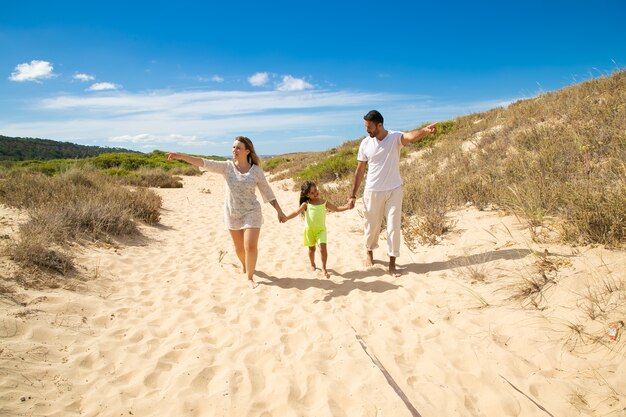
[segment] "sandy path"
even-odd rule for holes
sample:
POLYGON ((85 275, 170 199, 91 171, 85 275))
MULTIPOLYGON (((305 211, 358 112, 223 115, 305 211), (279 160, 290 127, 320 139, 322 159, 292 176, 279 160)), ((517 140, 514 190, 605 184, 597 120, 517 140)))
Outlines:
MULTIPOLYGON (((398 263, 406 268, 399 280, 388 277, 381 262, 372 270, 363 269, 361 221, 357 210, 329 215, 329 267, 334 276, 326 280, 320 272, 309 272, 306 249, 301 246, 301 223, 297 218, 281 226, 271 206, 264 205, 265 224, 261 234, 257 290, 248 289, 222 221, 223 187, 220 176, 186 177, 184 189, 158 190, 165 201, 160 226, 143 228, 145 239, 119 248, 90 248, 79 256, 93 278, 79 291, 30 292, 30 303, 27 307, 3 306, 0 414, 38 416, 395 416, 543 416, 618 415, 626 405, 626 371, 623 337, 611 351, 603 347, 569 351, 567 320, 574 321, 582 312, 565 307, 583 286, 579 279, 608 264, 619 283, 626 269, 623 253, 588 249, 583 254, 566 247, 550 246, 550 252, 570 260, 541 309, 521 307, 503 286, 529 274, 534 250, 522 228, 511 218, 468 209, 457 213, 458 225, 440 246, 419 248, 414 254, 404 247, 398 263), (477 273, 485 274, 484 282, 472 282, 477 273)), ((297 193, 272 185, 285 211, 296 209, 297 193)))

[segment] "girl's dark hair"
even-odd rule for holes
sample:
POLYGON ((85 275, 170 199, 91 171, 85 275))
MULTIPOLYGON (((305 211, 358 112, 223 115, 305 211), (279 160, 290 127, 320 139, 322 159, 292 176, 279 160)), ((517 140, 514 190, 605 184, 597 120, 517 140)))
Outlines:
POLYGON ((299 201, 299 205, 302 205, 302 203, 310 201, 307 195, 310 191, 312 187, 316 187, 316 184, 312 181, 304 181, 302 185, 301 184, 301 189, 299 201))
POLYGON ((256 153, 252 141, 248 138, 244 136, 237 136, 234 140, 241 142, 247 150, 251 151, 250 152, 247 157, 248 163, 259 166, 261 165, 260 159, 256 153))

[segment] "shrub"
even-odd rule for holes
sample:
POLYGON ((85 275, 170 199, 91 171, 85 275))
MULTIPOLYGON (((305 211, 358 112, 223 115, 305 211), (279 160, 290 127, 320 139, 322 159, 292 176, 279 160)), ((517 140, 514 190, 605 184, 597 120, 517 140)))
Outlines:
POLYGON ((356 158, 356 151, 352 151, 344 151, 323 160, 315 164, 308 166, 299 172, 296 176, 299 180, 311 180, 321 184, 323 183, 335 181, 353 173, 355 170, 357 165, 356 158))
MULTIPOLYGON (((548 225, 556 219, 562 240, 575 243, 599 243, 617 246, 625 243, 626 205, 626 105, 626 73, 619 72, 611 76, 589 81, 576 86, 512 104, 506 109, 496 109, 459 118, 441 131, 447 131, 421 157, 402 169, 405 186, 405 214, 430 223, 440 223, 425 220, 434 212, 439 220, 441 213, 470 201, 481 209, 491 204, 516 214, 531 226, 548 225)), ((420 222, 410 221, 414 228, 420 222)))

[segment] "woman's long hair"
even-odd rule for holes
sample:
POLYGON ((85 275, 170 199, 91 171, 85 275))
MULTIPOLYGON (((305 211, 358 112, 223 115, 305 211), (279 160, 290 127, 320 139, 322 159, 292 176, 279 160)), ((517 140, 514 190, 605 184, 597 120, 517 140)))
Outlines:
POLYGON ((303 205, 301 204, 310 200, 307 196, 307 195, 310 191, 312 187, 316 187, 316 184, 312 181, 304 181, 302 185, 301 184, 301 189, 299 201, 299 205, 303 205))
POLYGON ((248 163, 259 166, 261 165, 261 161, 255 151, 254 146, 251 140, 244 136, 236 136, 235 140, 243 143, 245 148, 251 152, 247 156, 248 163))

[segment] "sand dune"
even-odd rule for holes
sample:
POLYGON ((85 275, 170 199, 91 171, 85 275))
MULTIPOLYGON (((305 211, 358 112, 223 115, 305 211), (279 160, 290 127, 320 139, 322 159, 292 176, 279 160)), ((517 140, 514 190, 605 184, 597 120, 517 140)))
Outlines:
MULTIPOLYGON (((301 224, 298 218, 280 225, 272 208, 265 204, 258 267, 259 288, 248 289, 222 221, 223 187, 221 177, 206 174, 201 177, 186 177, 184 189, 156 190, 165 199, 161 224, 142 228, 145 238, 114 247, 101 246, 82 249, 78 258, 88 279, 75 290, 28 291, 22 295, 23 306, 4 299, 0 304, 0 415, 49 416, 394 416, 626 416, 626 338, 621 334, 615 342, 606 337, 608 323, 626 318, 626 258, 622 251, 532 244, 527 232, 516 220, 493 211, 462 210, 453 214, 458 224, 438 246, 420 247, 413 254, 404 246, 399 262, 404 274, 395 280, 386 273, 382 249, 374 254, 379 261, 373 269, 363 269, 362 222, 358 210, 328 215, 330 279, 309 270, 306 249, 301 246, 301 224), (544 258, 548 284, 539 298, 510 299, 523 282, 538 274, 533 265, 544 258), (605 312, 592 320, 586 312, 585 294, 614 283, 615 289, 606 295, 605 312), (548 249, 549 257, 537 256, 548 249)), ((273 187, 285 211, 296 209, 298 194, 273 182, 273 187)))

